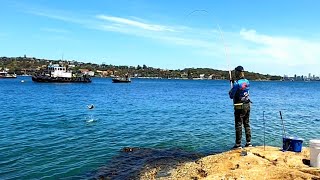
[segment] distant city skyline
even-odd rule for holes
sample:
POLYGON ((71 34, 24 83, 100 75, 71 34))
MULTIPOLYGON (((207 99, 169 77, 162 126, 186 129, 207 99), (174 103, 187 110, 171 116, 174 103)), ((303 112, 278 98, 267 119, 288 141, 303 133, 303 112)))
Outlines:
POLYGON ((319 81, 320 80, 320 76, 318 76, 314 74, 308 73, 308 75, 300 75, 294 74, 294 76, 283 75, 283 79, 286 80, 315 80, 319 81))
POLYGON ((108 64, 133 66, 145 64, 149 66, 165 69, 204 68, 210 68, 224 70, 234 69, 237 65, 242 65, 246 71, 282 76, 287 73, 289 76, 314 74, 320 76, 319 68, 320 64, 320 25, 317 23, 320 15, 318 9, 320 2, 308 0, 302 2, 297 0, 290 0, 279 1, 273 0, 260 2, 252 1, 243 2, 234 0, 224 1, 213 1, 209 0, 197 1, 172 1, 120 0, 116 1, 110 0, 100 1, 96 0, 88 1, 81 0, 57 1, 44 0, 40 1, 6 0, 1 0, 0 25, 0 56, 14 57, 26 55, 32 57, 51 59, 69 59, 100 64, 104 62, 108 64))

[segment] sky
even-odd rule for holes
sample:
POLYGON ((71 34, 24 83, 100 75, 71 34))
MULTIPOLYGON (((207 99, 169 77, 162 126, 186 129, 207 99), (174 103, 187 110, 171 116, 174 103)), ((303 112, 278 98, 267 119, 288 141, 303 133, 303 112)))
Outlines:
POLYGON ((1 9, 0 14, 0 55, 9 57, 24 56, 49 59, 65 59, 91 63, 135 66, 144 64, 152 67, 166 69, 203 68, 210 68, 224 70, 234 69, 237 65, 242 65, 246 71, 275 75, 306 75, 310 73, 319 76, 320 60, 320 10, 320 1, 312 0, 279 0, 260 1, 248 0, 243 1, 235 0, 216 1, 210 0, 80 0, 0 0, 1 9))

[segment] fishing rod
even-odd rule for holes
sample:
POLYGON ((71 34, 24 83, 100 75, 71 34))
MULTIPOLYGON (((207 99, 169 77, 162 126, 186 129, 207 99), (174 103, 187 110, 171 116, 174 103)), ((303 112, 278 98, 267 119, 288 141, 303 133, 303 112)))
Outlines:
POLYGON ((287 137, 286 136, 285 128, 282 116, 282 112, 280 111, 279 110, 281 121, 282 121, 283 133, 283 137, 287 137))
POLYGON ((228 51, 226 43, 224 39, 224 37, 220 27, 218 23, 217 25, 219 29, 220 35, 221 33, 221 38, 224 44, 225 54, 227 62, 228 69, 230 82, 230 86, 232 89, 233 85, 231 71, 229 67, 229 64, 228 51))
MULTIPOLYGON (((224 36, 219 24, 217 23, 215 24, 217 25, 220 35, 220 37, 224 45, 224 50, 227 63, 229 75, 230 82, 230 86, 231 88, 233 87, 232 78, 231 69, 230 71, 229 64, 228 51, 226 42, 225 41, 224 36)), ((190 17, 189 16, 196 12, 204 12, 210 15, 212 14, 206 10, 202 9, 199 10, 195 10, 189 13, 186 17, 190 17)))

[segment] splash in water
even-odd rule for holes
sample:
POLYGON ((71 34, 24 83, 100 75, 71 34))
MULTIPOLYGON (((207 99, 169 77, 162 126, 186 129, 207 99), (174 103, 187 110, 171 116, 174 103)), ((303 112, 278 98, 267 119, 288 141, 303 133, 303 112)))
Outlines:
POLYGON ((98 120, 94 118, 93 115, 90 115, 90 116, 86 118, 86 123, 92 123, 97 121, 98 120))

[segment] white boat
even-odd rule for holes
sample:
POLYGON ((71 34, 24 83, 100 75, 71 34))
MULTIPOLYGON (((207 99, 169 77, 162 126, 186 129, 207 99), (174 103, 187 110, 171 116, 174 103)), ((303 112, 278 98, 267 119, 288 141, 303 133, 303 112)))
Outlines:
POLYGON ((85 75, 83 75, 73 74, 72 71, 69 71, 64 67, 57 64, 53 64, 55 65, 49 65, 47 71, 42 73, 38 74, 32 76, 32 80, 36 82, 58 82, 60 83, 65 82, 69 83, 70 82, 78 82, 89 83, 91 82, 91 78, 89 76, 85 75))
POLYGON ((112 82, 115 83, 131 83, 131 79, 127 73, 125 76, 126 77, 116 77, 112 79, 112 82))
POLYGON ((1 71, 0 72, 0 78, 17 78, 16 74, 9 74, 7 71, 3 70, 1 71))
POLYGON ((130 83, 131 81, 131 79, 129 78, 113 78, 112 81, 114 83, 130 83))

